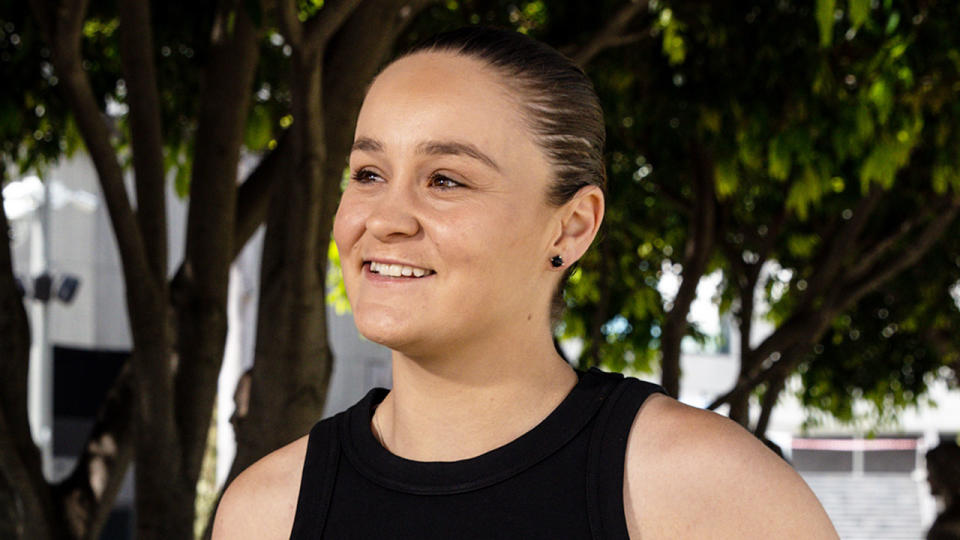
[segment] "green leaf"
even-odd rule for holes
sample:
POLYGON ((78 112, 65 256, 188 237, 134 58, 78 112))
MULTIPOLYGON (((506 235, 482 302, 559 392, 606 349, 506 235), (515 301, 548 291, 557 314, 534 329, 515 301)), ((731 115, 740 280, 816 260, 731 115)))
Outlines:
POLYGON ((787 240, 787 246, 790 253, 796 257, 811 257, 820 243, 820 237, 815 234, 811 234, 801 235, 790 235, 787 240))
POLYGON ((326 284, 327 292, 325 300, 327 304, 333 307, 338 315, 342 315, 350 311, 351 307, 345 289, 339 255, 336 245, 331 238, 328 247, 328 270, 326 278, 326 284))
POLYGON ((820 46, 824 48, 829 47, 832 42, 833 35, 835 4, 837 0, 817 0, 815 12, 815 15, 819 30, 820 38, 820 46))
POLYGON ((891 13, 889 18, 884 32, 888 35, 892 34, 897 28, 899 24, 901 18, 899 12, 895 11, 891 13))
POLYGON ((786 204, 787 208, 795 212, 797 216, 801 221, 805 221, 809 215, 809 207, 813 204, 819 202, 823 194, 824 188, 821 177, 811 164, 803 168, 803 171, 799 179, 792 185, 788 194, 786 204))
POLYGON ((932 173, 932 187, 937 194, 943 195, 951 188, 960 192, 960 175, 955 167, 948 165, 941 164, 934 166, 932 173))
POLYGON ((865 141, 873 137, 875 127, 873 117, 868 107, 866 106, 861 106, 857 108, 855 121, 856 133, 858 140, 865 141))
POLYGON ((736 190, 739 183, 739 174, 735 162, 729 161, 724 161, 717 164, 716 169, 716 190, 718 198, 722 200, 728 199, 736 190))
POLYGON ((852 27, 857 30, 868 19, 870 4, 870 0, 848 0, 848 13, 852 27))
POLYGON ((775 136, 771 141, 768 150, 768 173, 770 177, 779 180, 786 180, 789 176, 792 163, 790 152, 782 136, 775 136))
POLYGON ((260 151, 265 149, 272 138, 272 120, 269 112, 265 106, 258 106, 252 107, 248 120, 248 124, 244 133, 244 144, 247 149, 253 151, 260 151))
POLYGON ((683 63, 686 57, 686 43, 682 33, 686 26, 677 20, 671 9, 667 8, 660 12, 660 15, 656 26, 662 33, 662 49, 668 60, 671 65, 678 65, 683 63))
POLYGON ((190 188, 190 180, 192 169, 190 161, 189 160, 185 162, 177 165, 174 187, 177 194, 182 200, 189 196, 190 188))
POLYGON ((889 83, 882 79, 878 79, 869 87, 868 94, 868 98, 877 110, 879 122, 884 125, 889 118, 893 105, 893 89, 889 83))

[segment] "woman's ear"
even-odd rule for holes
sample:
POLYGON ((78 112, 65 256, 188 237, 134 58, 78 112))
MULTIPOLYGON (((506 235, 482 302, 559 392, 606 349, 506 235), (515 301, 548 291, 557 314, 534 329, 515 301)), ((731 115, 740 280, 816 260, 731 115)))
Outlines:
POLYGON ((554 251, 563 259, 563 267, 567 267, 578 260, 587 250, 596 236, 604 216, 604 196, 602 191, 598 186, 588 185, 580 189, 573 198, 562 206, 560 212, 561 222, 560 233, 555 239, 553 246, 554 251))

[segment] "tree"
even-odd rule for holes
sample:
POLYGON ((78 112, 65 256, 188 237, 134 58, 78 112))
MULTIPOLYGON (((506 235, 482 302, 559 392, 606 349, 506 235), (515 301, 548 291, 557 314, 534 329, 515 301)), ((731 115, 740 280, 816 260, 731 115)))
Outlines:
MULTIPOLYGON (((945 115, 953 113, 936 91, 926 91, 915 81, 952 85, 959 75, 937 51, 958 46, 937 20, 952 16, 955 6, 931 5, 911 13, 908 5, 859 12, 852 2, 842 40, 832 18, 819 24, 820 47, 804 65, 811 66, 804 79, 778 90, 786 99, 783 107, 754 114, 764 122, 777 122, 773 132, 741 124, 738 130, 739 154, 723 167, 720 182, 736 187, 722 214, 731 221, 721 242, 739 302, 741 331, 748 336, 763 262, 773 259, 789 271, 783 287, 790 292, 774 299, 771 288, 761 292, 772 306, 776 330, 758 345, 742 347, 741 374, 736 387, 710 405, 730 402, 732 417, 745 424, 748 393, 764 383, 763 413, 755 429, 761 436, 784 383, 823 336, 830 325, 864 298, 918 263, 955 228, 960 202, 955 175, 957 134, 944 126, 945 115), (781 195, 753 197, 744 188, 767 177, 786 183, 781 195), (911 17, 912 25, 896 28, 901 12, 911 17), (737 207, 748 200, 753 207, 737 207)), ((949 309, 949 296, 943 294, 939 301, 949 309)))
MULTIPOLYGON (((257 362, 269 367, 275 357, 286 358, 292 371, 253 373, 255 390, 278 379, 291 384, 288 373, 329 370, 330 355, 309 356, 326 348, 323 304, 302 306, 299 294, 312 295, 325 261, 326 231, 335 201, 352 119, 359 105, 358 93, 402 29, 429 2, 345 1, 320 4, 214 2, 154 9, 144 2, 120 2, 115 13, 111 5, 36 0, 30 4, 34 19, 17 20, 23 35, 41 34, 46 45, 38 53, 49 56, 56 87, 66 106, 88 153, 93 159, 121 254, 134 349, 128 370, 119 378, 73 474, 61 484, 49 486, 40 474, 39 459, 26 428, 24 340, 16 341, 16 355, 4 358, 4 392, 13 403, 4 402, 1 430, 4 481, 14 489, 23 510, 13 527, 27 537, 94 537, 104 521, 131 457, 136 455, 138 530, 141 537, 182 538, 192 534, 194 494, 214 399, 226 328, 226 283, 230 261, 266 214, 271 190, 300 191, 307 208, 278 210, 298 217, 296 234, 282 233, 289 225, 283 214, 271 221, 267 248, 281 255, 280 269, 293 277, 290 292, 261 312, 263 319, 289 313, 304 324, 290 332, 301 354, 268 353, 257 362), (170 281, 167 274, 164 189, 167 172, 179 168, 178 186, 190 195, 186 259, 170 281), (274 82, 279 100, 251 105, 260 54, 282 59, 282 48, 269 43, 277 20, 295 54, 274 82), (267 139, 272 148, 249 177, 237 188, 237 161, 243 139, 267 139), (132 205, 123 186, 124 153, 131 154, 137 201, 132 205), (107 98, 128 106, 129 114, 118 122, 104 120, 107 98), (296 126, 282 137, 273 111, 282 109, 285 92, 293 95, 282 124, 296 126), (360 60, 366 67, 327 77, 321 69, 360 60), (390 22, 379 40, 367 40, 367 27, 390 22), (323 121, 339 116, 330 134, 325 137, 323 121), (94 60, 87 56, 90 41, 96 42, 94 60), (101 85, 101 73, 114 84, 101 85), (247 122, 251 109, 257 122, 247 122)), ((305 430, 306 417, 318 418, 327 380, 319 377, 313 399, 300 403, 293 429, 305 430)), ((21 305, 6 330, 22 338, 26 334, 21 305)), ((280 403, 265 403, 257 412, 269 419, 288 412, 280 403)), ((240 456, 256 456, 241 440, 240 456)), ((259 435, 272 435, 281 429, 276 424, 259 435)), ((23 148, 22 141, 11 138, 10 148, 23 148)), ((261 74, 271 72, 273 66, 260 66, 261 74)))
POLYGON ((26 421, 27 324, 6 249, 0 263, 0 493, 17 498, 18 515, 0 515, 0 529, 32 538, 97 536, 130 460, 137 459, 137 524, 141 537, 185 537, 191 533, 194 496, 225 338, 226 277, 230 262, 259 224, 266 222, 256 354, 246 412, 236 420, 238 451, 231 477, 264 454, 306 432, 321 413, 331 366, 322 299, 330 226, 364 88, 391 51, 442 28, 484 22, 515 28, 559 47, 586 68, 596 85, 607 115, 610 186, 603 238, 571 276, 561 333, 584 339, 580 365, 646 368, 660 361, 667 390, 678 393, 680 344, 686 338, 707 339, 687 319, 700 277, 717 269, 724 274, 723 307, 734 313, 745 337, 765 303, 777 330, 765 340, 743 349, 740 382, 715 404, 730 403, 732 416, 745 424, 750 395, 762 392, 764 416, 754 429, 760 436, 787 375, 802 371, 805 403, 844 416, 853 388, 878 403, 911 404, 922 393, 924 377, 957 360, 956 309, 946 292, 955 277, 958 199, 957 45, 949 25, 958 9, 943 2, 874 5, 860 0, 721 9, 707 2, 677 3, 611 0, 592 5, 576 2, 469 0, 436 5, 428 0, 228 0, 155 6, 136 1, 34 0, 5 6, 0 61, 20 91, 1 95, 3 171, 41 167, 81 142, 94 161, 122 256, 131 325, 135 351, 103 408, 76 470, 60 485, 45 482, 26 421), (186 259, 169 273, 163 189, 169 175, 190 202, 186 259), (263 155, 254 171, 238 185, 236 166, 241 147, 263 155), (656 289, 665 269, 682 276, 678 292, 668 303, 656 289), (126 167, 134 172, 137 201, 130 202, 121 179, 126 167), (127 107, 125 114, 106 116, 108 102, 127 107), (762 271, 767 260, 782 268, 772 279, 762 271))
MULTIPOLYGON (((955 107, 948 98, 957 79, 954 36, 941 22, 956 19, 956 6, 944 3, 870 6, 855 0, 843 5, 820 1, 816 10, 798 2, 720 10, 704 3, 656 4, 630 35, 640 35, 638 44, 609 52, 590 71, 607 103, 611 164, 610 230, 571 284, 566 331, 586 334, 586 362, 631 363, 642 368, 658 357, 667 391, 678 392, 679 341, 698 332, 686 322, 690 299, 702 274, 718 269, 724 273, 723 309, 733 310, 743 340, 740 382, 710 407, 730 403, 730 416, 746 425, 750 393, 764 389, 764 413, 756 429, 761 435, 785 380, 799 367, 833 324, 904 272, 919 265, 943 273, 936 301, 938 314, 957 310, 947 292, 954 273, 948 266, 922 264, 956 230, 957 199, 955 107), (665 263, 683 277, 678 294, 669 303, 651 288, 659 281, 665 263), (776 331, 757 345, 748 341, 758 316, 771 317, 776 331), (778 262, 786 278, 768 280, 763 270, 767 262, 778 262), (758 312, 763 304, 773 305, 768 316, 758 312), (834 11, 845 8, 844 18, 837 22, 834 11)), ((924 367, 933 371, 950 357, 939 355, 924 367)))
MULTIPOLYGON (((60 485, 47 485, 39 471, 39 459, 25 426, 25 341, 18 341, 18 356, 2 366, 16 376, 5 380, 4 416, 21 423, 19 433, 0 424, 0 442, 21 447, 4 454, 4 477, 23 508, 12 524, 28 537, 96 537, 131 459, 136 459, 138 535, 145 537, 184 537, 191 533, 195 489, 225 336, 225 286, 230 261, 259 223, 267 222, 256 358, 246 416, 237 418, 238 453, 231 476, 264 454, 304 433, 321 413, 332 360, 326 338, 323 289, 330 224, 363 90, 407 25, 432 2, 384 0, 317 2, 209 2, 188 6, 154 6, 130 0, 112 4, 75 0, 33 0, 31 18, 16 10, 18 29, 34 38, 30 43, 51 65, 48 91, 39 99, 64 102, 62 120, 72 125, 95 164, 122 257, 126 293, 135 351, 107 400, 75 472, 60 485), (169 278, 163 190, 168 173, 174 175, 178 191, 190 197, 186 258, 169 278), (235 171, 242 145, 264 154, 257 167, 238 187, 235 171), (125 166, 133 169, 137 202, 129 201, 122 182, 125 166), (117 118, 104 115, 109 101, 129 108, 117 118)), ((533 30, 544 4, 530 2, 521 16, 506 2, 482 2, 459 9, 454 5, 435 8, 401 40, 407 43, 442 26, 486 20, 533 30)), ((25 317, 18 317, 3 329, 24 338, 25 317)), ((6 148, 23 148, 23 139, 13 132, 6 148)))

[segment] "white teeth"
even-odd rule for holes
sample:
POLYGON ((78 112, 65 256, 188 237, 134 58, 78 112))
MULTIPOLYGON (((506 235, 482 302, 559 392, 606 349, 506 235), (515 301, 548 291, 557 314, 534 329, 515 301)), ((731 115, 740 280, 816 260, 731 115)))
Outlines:
POLYGON ((370 261, 370 271, 381 275, 393 277, 422 277, 430 273, 430 271, 422 268, 415 267, 396 264, 387 264, 370 261))

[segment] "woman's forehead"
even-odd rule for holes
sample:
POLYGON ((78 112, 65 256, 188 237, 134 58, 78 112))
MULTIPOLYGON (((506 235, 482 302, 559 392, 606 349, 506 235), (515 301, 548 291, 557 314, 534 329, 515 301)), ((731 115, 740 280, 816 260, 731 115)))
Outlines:
POLYGON ((459 108, 464 114, 472 110, 498 108, 519 115, 515 99, 499 74, 479 60, 469 57, 446 52, 422 52, 401 58, 389 65, 374 81, 364 101, 364 108, 381 108, 385 107, 392 108, 408 106, 431 107, 429 106, 459 108))
POLYGON ((418 83, 427 86, 433 82, 444 82, 449 85, 462 85, 488 87, 492 89, 495 85, 498 90, 505 90, 503 78, 494 68, 478 58, 449 51, 422 51, 399 58, 391 63, 377 76, 374 87, 381 82, 394 84, 402 82, 412 83, 415 87, 418 83))
POLYGON ((498 74, 479 60, 455 54, 430 52, 416 54, 399 59, 384 70, 370 88, 358 118, 356 139, 374 139, 387 148, 399 145, 416 148, 425 141, 457 140, 467 142, 495 154, 510 154, 517 150, 532 150, 522 139, 529 139, 519 106, 498 74))

